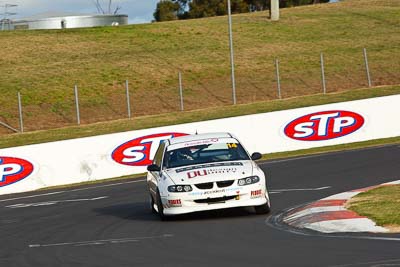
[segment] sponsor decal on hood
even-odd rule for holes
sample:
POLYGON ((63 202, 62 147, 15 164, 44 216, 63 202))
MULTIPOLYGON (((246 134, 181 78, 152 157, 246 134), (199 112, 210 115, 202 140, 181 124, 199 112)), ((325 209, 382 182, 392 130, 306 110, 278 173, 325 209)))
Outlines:
POLYGON ((207 169, 190 171, 186 172, 188 180, 189 179, 194 178, 200 176, 205 176, 215 174, 222 174, 231 173, 235 173, 237 172, 237 168, 218 168, 216 169, 207 169))
POLYGON ((188 171, 192 170, 209 168, 218 167, 237 166, 243 166, 243 163, 241 162, 222 162, 218 163, 202 164, 201 164, 193 166, 184 167, 182 168, 176 169, 176 173, 179 173, 188 171))
POLYGON ((244 161, 238 162, 234 162, 220 162, 182 167, 175 169, 170 169, 163 171, 163 175, 167 176, 175 183, 181 183, 194 184, 208 182, 213 182, 229 180, 233 180, 253 175, 253 164, 249 161, 244 161))

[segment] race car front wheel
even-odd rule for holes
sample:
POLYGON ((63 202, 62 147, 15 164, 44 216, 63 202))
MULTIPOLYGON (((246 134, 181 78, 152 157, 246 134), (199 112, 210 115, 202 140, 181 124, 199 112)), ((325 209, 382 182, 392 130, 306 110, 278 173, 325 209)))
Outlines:
POLYGON ((152 213, 156 214, 157 212, 158 211, 154 208, 155 204, 154 200, 151 194, 150 197, 150 206, 152 213))
POLYGON ((258 206, 254 206, 254 207, 256 214, 266 214, 270 212, 270 205, 268 199, 267 202, 265 204, 258 206))
POLYGON ((160 194, 158 188, 157 191, 157 196, 156 203, 158 211, 158 214, 160 218, 163 221, 165 221, 169 218, 165 215, 164 214, 164 209, 162 203, 160 194))

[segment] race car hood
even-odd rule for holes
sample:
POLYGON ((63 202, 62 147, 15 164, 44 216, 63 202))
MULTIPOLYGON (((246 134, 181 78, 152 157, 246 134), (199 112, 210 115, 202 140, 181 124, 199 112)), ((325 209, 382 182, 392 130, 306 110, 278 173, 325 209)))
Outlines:
POLYGON ((237 161, 233 162, 223 162, 203 164, 180 167, 166 170, 165 173, 175 184, 186 184, 190 185, 194 184, 210 182, 218 181, 235 180, 241 178, 247 177, 253 175, 253 166, 251 161, 237 161))

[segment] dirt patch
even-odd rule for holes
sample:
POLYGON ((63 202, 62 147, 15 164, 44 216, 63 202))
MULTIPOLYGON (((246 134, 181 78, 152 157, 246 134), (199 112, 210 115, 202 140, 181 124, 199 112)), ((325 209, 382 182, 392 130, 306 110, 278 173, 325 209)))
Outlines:
POLYGON ((400 233, 400 225, 384 225, 384 227, 390 231, 390 233, 400 233))

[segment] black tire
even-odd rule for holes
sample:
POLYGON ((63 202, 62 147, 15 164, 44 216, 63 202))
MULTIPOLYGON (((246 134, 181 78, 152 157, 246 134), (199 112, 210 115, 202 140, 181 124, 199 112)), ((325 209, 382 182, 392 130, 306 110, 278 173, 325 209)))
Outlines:
POLYGON ((268 200, 265 204, 258 206, 254 206, 255 212, 257 214, 267 214, 271 211, 269 202, 268 200))
POLYGON ((168 216, 164 215, 162 202, 161 201, 161 197, 159 192, 157 188, 157 196, 156 203, 158 211, 158 214, 162 222, 163 221, 167 221, 169 219, 168 216))
POLYGON ((150 195, 150 202, 151 208, 150 206, 152 213, 157 214, 157 212, 154 207, 154 200, 151 194, 150 195))

